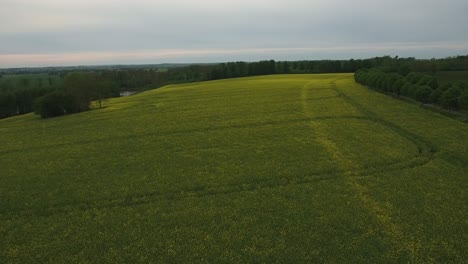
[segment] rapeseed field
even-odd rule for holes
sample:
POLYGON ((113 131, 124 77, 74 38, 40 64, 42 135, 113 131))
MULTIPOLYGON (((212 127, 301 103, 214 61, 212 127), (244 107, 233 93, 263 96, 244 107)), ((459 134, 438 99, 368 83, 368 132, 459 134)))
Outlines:
POLYGON ((467 227, 468 125, 426 109, 375 92, 354 82, 351 74, 325 74, 321 75, 278 75, 173 85, 127 97, 108 100, 102 108, 83 113, 48 119, 29 114, 0 120, 0 263, 75 263, 98 262, 125 263, 247 263, 300 263, 305 262, 330 263, 461 263, 468 259, 467 227))

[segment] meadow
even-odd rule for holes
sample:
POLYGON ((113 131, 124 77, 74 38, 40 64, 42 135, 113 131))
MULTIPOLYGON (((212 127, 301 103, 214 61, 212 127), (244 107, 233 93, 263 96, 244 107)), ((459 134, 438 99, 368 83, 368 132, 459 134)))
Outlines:
POLYGON ((103 263, 159 263, 218 263, 271 262, 292 263, 311 262, 334 263, 461 263, 468 258, 467 220, 468 124, 376 92, 354 82, 352 74, 319 74, 315 75, 277 75, 173 85, 127 97, 107 100, 105 108, 46 120, 30 114, 0 120, 0 263, 103 263))

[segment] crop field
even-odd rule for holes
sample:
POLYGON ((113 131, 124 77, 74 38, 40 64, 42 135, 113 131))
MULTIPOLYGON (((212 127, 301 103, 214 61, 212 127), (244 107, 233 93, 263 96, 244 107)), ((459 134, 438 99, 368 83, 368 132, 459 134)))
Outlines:
POLYGON ((279 75, 225 80, 169 86, 128 97, 108 100, 103 109, 45 120, 31 114, 0 120, 0 263, 80 263, 84 262, 137 263, 246 263, 311 263, 462 263, 468 259, 468 124, 370 90, 354 82, 351 74, 324 74, 320 75, 279 75))

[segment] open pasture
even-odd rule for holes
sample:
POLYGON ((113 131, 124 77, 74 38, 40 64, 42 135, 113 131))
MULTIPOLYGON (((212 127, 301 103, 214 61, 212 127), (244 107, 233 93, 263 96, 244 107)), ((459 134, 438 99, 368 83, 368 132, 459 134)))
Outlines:
POLYGON ((0 120, 0 262, 10 263, 77 262, 167 262, 180 263, 271 262, 294 263, 306 262, 403 263, 459 263, 468 258, 467 221, 468 131, 467 124, 375 92, 355 83, 351 74, 326 74, 322 75, 284 75, 244 78, 169 86, 128 97, 108 100, 104 109, 45 120, 31 114, 0 120))

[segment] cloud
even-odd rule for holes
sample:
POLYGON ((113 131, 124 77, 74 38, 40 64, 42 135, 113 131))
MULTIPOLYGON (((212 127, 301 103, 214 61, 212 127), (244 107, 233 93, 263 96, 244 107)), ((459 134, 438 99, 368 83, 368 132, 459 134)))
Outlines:
MULTIPOLYGON (((392 1, 350 0, 236 0, 174 0, 170 1, 150 0, 87 0, 75 1, 53 0, 0 0, 0 54, 7 55, 35 54, 47 56, 56 55, 63 58, 67 53, 70 57, 68 65, 75 63, 72 54, 102 54, 103 58, 108 54, 142 53, 147 51, 178 50, 225 50, 289 49, 327 46, 336 47, 347 47, 371 45, 375 48, 393 43, 401 43, 386 50, 431 57, 461 50, 451 47, 468 41, 468 17, 464 14, 468 7, 468 1, 454 0, 441 1, 429 0, 396 0, 392 1), (440 42, 451 44, 445 48, 437 47, 438 53, 424 47, 421 51, 409 48, 404 51, 398 48, 440 42)), ((323 51, 309 52, 303 51, 303 56, 312 59, 325 55, 330 56, 335 54, 323 51)), ((212 59, 236 59, 236 56, 211 56, 212 59)), ((114 55, 116 64, 125 58, 114 55)), ((59 60, 47 60, 43 57, 34 57, 44 59, 43 64, 59 60)), ((277 55, 279 51, 271 52, 271 56, 277 55)), ((89 57, 88 63, 97 62, 89 57)), ((357 54, 350 51, 349 57, 357 54)), ((243 58, 248 55, 238 55, 243 58)))
MULTIPOLYGON (((327 45, 321 46, 298 47, 292 48, 254 48, 232 49, 178 49, 110 52, 87 52, 65 53, 35 54, 0 54, 0 67, 49 66, 84 65, 115 64, 116 62, 129 64, 142 63, 185 62, 219 62, 231 60, 242 60, 249 61, 273 58, 279 60, 286 60, 291 58, 291 56, 295 59, 303 59, 304 54, 315 54, 321 59, 327 58, 336 59, 347 59, 351 58, 348 54, 353 54, 355 58, 364 57, 359 54, 374 54, 374 56, 389 54, 390 51, 395 54, 403 52, 425 52, 430 51, 436 54, 448 50, 452 52, 467 52, 468 42, 452 43, 435 42, 422 45, 419 43, 384 43, 377 45, 371 43, 365 44, 357 44, 342 46, 331 46, 327 45), (320 57, 320 54, 325 55, 329 57, 320 57)), ((454 54, 446 54, 446 56, 454 54)))

